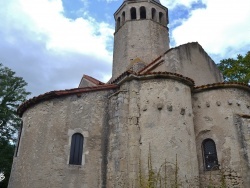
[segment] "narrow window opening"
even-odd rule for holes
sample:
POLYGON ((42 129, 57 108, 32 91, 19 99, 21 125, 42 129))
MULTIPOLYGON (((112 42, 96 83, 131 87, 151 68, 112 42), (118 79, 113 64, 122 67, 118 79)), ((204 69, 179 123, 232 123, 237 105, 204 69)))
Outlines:
POLYGON ((156 9, 152 8, 151 10, 152 20, 156 21, 156 9))
POLYGON ((159 12, 159 21, 162 25, 163 23, 163 13, 161 12, 159 12))
POLYGON ((17 158, 18 154, 20 143, 21 136, 23 127, 23 121, 21 121, 21 123, 18 133, 18 138, 15 152, 15 158, 16 156, 17 158))
POLYGON ((122 15, 122 24, 126 23, 125 22, 125 12, 123 12, 122 15))
POLYGON ((120 25, 120 17, 118 17, 117 22, 117 31, 119 29, 120 25))
POLYGON ((132 20, 136 19, 137 15, 136 17, 136 8, 132 7, 130 11, 131 15, 131 20, 132 20))
POLYGON ((207 139, 203 141, 203 147, 204 159, 205 169, 208 170, 215 170, 219 169, 219 166, 218 161, 216 148, 215 143, 212 139, 207 139))
POLYGON ((168 15, 168 10, 166 13, 166 23, 169 24, 168 15))
POLYGON ((145 7, 140 7, 140 19, 146 19, 146 11, 145 7))
POLYGON ((69 164, 77 165, 81 165, 82 163, 83 146, 84 139, 83 135, 79 133, 76 133, 72 135, 71 144, 70 153, 70 157, 69 164))

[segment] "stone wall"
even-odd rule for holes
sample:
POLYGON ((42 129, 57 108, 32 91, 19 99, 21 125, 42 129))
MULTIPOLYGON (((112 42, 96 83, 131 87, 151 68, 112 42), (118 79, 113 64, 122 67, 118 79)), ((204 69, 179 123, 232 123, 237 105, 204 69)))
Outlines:
POLYGON ((181 187, 206 187, 210 185, 220 186, 225 182, 228 187, 248 187, 250 180, 250 102, 249 87, 236 84, 219 84, 215 87, 212 86, 193 88, 191 80, 174 75, 156 74, 149 75, 128 77, 119 83, 120 87, 119 91, 95 91, 50 99, 29 107, 23 114, 23 127, 17 156, 14 160, 9 187, 18 187, 22 188, 31 187, 82 187, 86 188, 107 187, 137 187, 140 179, 146 179, 150 167, 155 174, 159 173, 162 177, 166 176, 167 188, 177 184, 181 187), (212 138, 216 145, 220 170, 206 171, 204 167, 202 145, 203 139, 212 138), (76 132, 81 133, 84 137, 83 161, 81 165, 69 165, 69 160, 71 137, 76 132))
POLYGON ((193 101, 194 117, 196 141, 199 166, 201 187, 206 187, 212 173, 212 182, 218 185, 221 183, 221 178, 226 179, 227 186, 232 187, 247 187, 250 185, 249 176, 250 170, 249 161, 250 137, 249 130, 250 98, 249 91, 246 91, 240 88, 221 88, 219 89, 212 89, 204 91, 201 90, 193 95, 193 101), (205 171, 204 164, 202 146, 203 139, 212 138, 216 145, 219 164, 221 170, 209 171, 205 171))
POLYGON ((110 117, 109 123, 110 127, 109 144, 108 153, 107 179, 107 187, 121 187, 125 186, 125 187, 129 185, 128 171, 129 167, 128 158, 128 152, 129 148, 128 143, 128 130, 127 132, 128 126, 128 105, 129 101, 128 90, 125 85, 115 94, 111 96, 110 101, 109 109, 110 117))
POLYGON ((102 183, 102 179, 105 179, 105 171, 102 156, 105 156, 105 139, 101 135, 108 135, 103 128, 108 126, 108 119, 106 116, 108 113, 108 104, 107 96, 112 91, 98 91, 58 98, 45 101, 29 108, 23 115, 23 128, 18 153, 14 160, 11 177, 9 185, 10 188, 45 187, 83 187, 94 188, 101 187, 102 183), (84 135, 83 158, 82 165, 69 165, 70 142, 71 136, 74 132, 79 132, 84 135))
POLYGON ((167 52, 162 58, 165 62, 160 66, 154 70, 155 72, 160 71, 165 71, 178 73, 184 76, 191 78, 195 81, 196 86, 209 84, 213 83, 222 82, 223 80, 222 74, 221 74, 216 65, 213 61, 202 48, 198 43, 189 43, 182 45, 172 49, 167 52))
POLYGON ((116 94, 111 97, 110 111, 111 115, 110 124, 111 125, 110 132, 109 155, 108 160, 108 187, 118 187, 121 185, 127 187, 135 187, 138 183, 138 176, 140 169, 145 177, 148 170, 148 157, 151 155, 152 166, 156 174, 160 170, 161 166, 167 161, 167 170, 168 186, 174 185, 174 174, 177 155, 178 183, 183 187, 198 187, 198 167, 195 143, 193 120, 193 114, 191 102, 191 94, 190 87, 178 81, 167 79, 154 79, 152 80, 142 80, 138 81, 134 80, 126 83, 121 86, 121 90, 116 94))
POLYGON ((167 175, 169 180, 168 187, 173 186, 174 181, 176 157, 177 157, 178 179, 177 177, 178 184, 182 187, 196 187, 198 180, 198 167, 195 143, 192 106, 191 102, 191 92, 190 87, 174 80, 153 80, 149 81, 144 81, 141 83, 140 96, 140 116, 139 120, 140 130, 140 144, 142 163, 147 164, 148 155, 151 153, 153 167, 158 170, 166 159, 167 163, 167 175), (151 149, 149 150, 149 143, 151 149))

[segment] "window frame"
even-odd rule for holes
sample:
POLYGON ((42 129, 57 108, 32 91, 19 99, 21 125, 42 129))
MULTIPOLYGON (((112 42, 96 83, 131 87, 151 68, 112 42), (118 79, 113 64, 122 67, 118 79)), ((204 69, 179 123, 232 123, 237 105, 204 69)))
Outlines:
POLYGON ((216 145, 213 139, 209 138, 208 138, 204 140, 203 139, 202 146, 203 157, 204 169, 206 171, 219 170, 219 166, 217 152, 216 145), (209 146, 212 147, 213 152, 206 151, 208 146, 205 145, 209 142, 211 143, 209 144, 213 144, 209 146), (212 165, 211 167, 208 165, 212 165))
POLYGON ((142 6, 141 6, 139 10, 140 10, 140 19, 147 19, 147 14, 146 7, 142 6))
POLYGON ((122 24, 120 25, 124 25, 124 24, 126 20, 126 14, 124 10, 122 13, 122 19, 121 20, 122 24))
POLYGON ((131 20, 136 20, 137 18, 137 11, 135 7, 132 7, 130 10, 130 14, 131 20))
POLYGON ((155 8, 151 8, 151 18, 153 21, 157 21, 157 15, 156 17, 157 13, 155 8))
POLYGON ((119 16, 116 23, 116 29, 118 30, 121 26, 121 20, 119 16))
POLYGON ((70 153, 69 160, 69 164, 72 165, 82 165, 82 160, 83 156, 82 158, 84 147, 83 148, 84 144, 84 136, 80 133, 74 133, 71 137, 70 153))
POLYGON ((159 13, 159 22, 160 24, 164 24, 164 13, 160 12, 159 13))

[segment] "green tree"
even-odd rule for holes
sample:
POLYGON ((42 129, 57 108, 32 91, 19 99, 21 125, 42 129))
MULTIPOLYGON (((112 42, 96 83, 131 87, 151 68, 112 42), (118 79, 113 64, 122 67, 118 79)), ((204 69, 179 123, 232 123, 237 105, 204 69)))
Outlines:
POLYGON ((12 142, 16 141, 15 140, 15 136, 14 136, 18 129, 21 123, 21 119, 18 116, 16 111, 18 106, 27 99, 25 98, 31 93, 26 91, 25 87, 27 84, 23 79, 23 78, 15 76, 15 72, 14 72, 8 68, 3 66, 4 65, 0 64, 0 138, 12 142))
POLYGON ((20 104, 26 100, 26 97, 31 93, 26 91, 25 86, 28 84, 21 77, 17 77, 14 72, 10 69, 0 64, 0 172, 4 172, 5 178, 0 184, 0 187, 7 187, 9 177, 13 158, 14 150, 15 146, 14 145, 17 135, 17 131, 21 124, 21 120, 17 113, 17 108, 20 104))
POLYGON ((1 182, 0 183, 0 187, 3 188, 7 188, 8 182, 10 175, 11 169, 15 147, 13 144, 11 144, 7 141, 3 139, 1 139, 0 142, 0 173, 3 172, 5 177, 5 179, 1 182))
POLYGON ((225 81, 232 81, 243 82, 248 84, 250 81, 250 51, 244 56, 239 54, 236 59, 230 58, 221 60, 219 64, 218 63, 218 67, 222 72, 224 76, 225 81))

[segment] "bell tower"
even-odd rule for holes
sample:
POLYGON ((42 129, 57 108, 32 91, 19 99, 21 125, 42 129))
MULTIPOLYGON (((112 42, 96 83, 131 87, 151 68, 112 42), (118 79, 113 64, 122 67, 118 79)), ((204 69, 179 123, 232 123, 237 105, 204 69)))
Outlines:
POLYGON ((112 79, 114 79, 122 73, 130 68, 134 62, 138 62, 139 61, 147 65, 159 56, 169 49, 169 37, 167 23, 168 25, 168 9, 162 5, 158 0, 125 0, 122 4, 114 14, 114 16, 116 23, 116 27, 114 35, 113 67, 112 74, 112 79))

